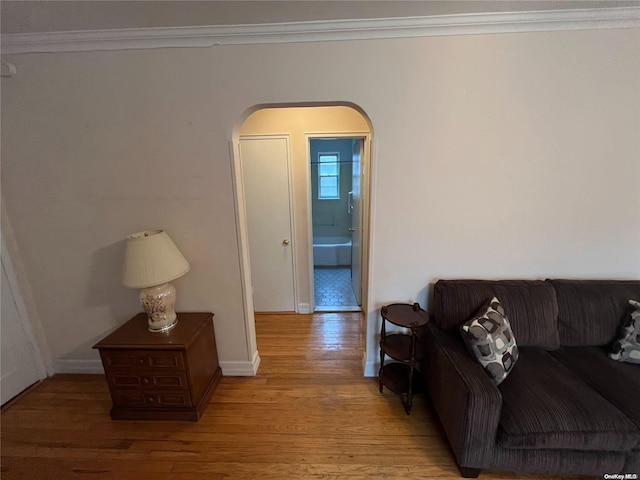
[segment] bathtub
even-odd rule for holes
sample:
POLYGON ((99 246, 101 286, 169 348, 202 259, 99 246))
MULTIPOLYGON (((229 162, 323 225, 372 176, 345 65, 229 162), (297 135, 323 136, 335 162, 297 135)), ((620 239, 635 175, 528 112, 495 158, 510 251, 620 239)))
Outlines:
POLYGON ((351 266, 351 258, 352 242, 350 236, 328 236, 326 237, 314 237, 313 242, 313 250, 314 266, 351 266))

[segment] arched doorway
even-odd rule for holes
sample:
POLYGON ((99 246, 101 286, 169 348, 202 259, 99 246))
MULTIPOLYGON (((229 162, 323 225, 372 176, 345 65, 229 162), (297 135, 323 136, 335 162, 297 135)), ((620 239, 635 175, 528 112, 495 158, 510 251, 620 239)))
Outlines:
MULTIPOLYGON (((358 159, 358 221, 353 223, 358 228, 356 249, 358 285, 361 289, 360 301, 364 312, 368 312, 369 240, 370 187, 372 128, 367 116, 355 104, 335 105, 267 105, 254 107, 245 112, 233 135, 233 168, 246 330, 249 351, 254 352, 254 365, 256 372, 259 361, 255 331, 254 311, 267 311, 311 313, 315 310, 313 236, 319 225, 314 225, 312 211, 312 166, 309 143, 310 139, 353 138, 361 141, 358 159), (290 254, 292 279, 285 279, 269 274, 269 265, 265 268, 263 258, 282 260, 290 254), (282 161, 274 160, 273 168, 262 166, 253 174, 245 175, 242 169, 252 162, 247 158, 260 151, 260 159, 267 150, 282 161), (257 233, 263 226, 270 227, 270 223, 280 226, 270 240, 263 232, 257 233), (282 192, 285 197, 268 209, 265 204, 276 192, 282 192), (276 292, 281 285, 291 289, 291 296, 276 292), (275 297, 285 301, 268 303, 263 299, 275 297), (275 179, 274 171, 279 169, 284 180, 275 179), (260 255, 250 253, 260 248, 264 249, 260 255), (262 288, 258 282, 266 282, 266 287, 262 288), (256 218, 264 224, 257 226, 256 218), (287 221, 277 217, 288 216, 287 221), (286 231, 287 223, 291 230, 286 231)), ((286 265, 279 271, 287 271, 286 265)))

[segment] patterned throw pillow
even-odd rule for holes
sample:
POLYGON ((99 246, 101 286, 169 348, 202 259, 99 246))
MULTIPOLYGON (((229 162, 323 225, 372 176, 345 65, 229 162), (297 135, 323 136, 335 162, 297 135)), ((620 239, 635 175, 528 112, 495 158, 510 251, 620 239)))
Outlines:
POLYGON ((495 384, 499 385, 507 376, 514 366, 518 358, 518 349, 509 323, 502 306, 497 298, 493 297, 487 305, 483 306, 473 318, 460 327, 461 334, 469 350, 483 367, 495 384))
POLYGON ((630 313, 621 326, 621 336, 613 345, 612 350, 609 354, 609 357, 618 361, 640 364, 640 302, 629 299, 629 304, 634 307, 633 311, 630 313))

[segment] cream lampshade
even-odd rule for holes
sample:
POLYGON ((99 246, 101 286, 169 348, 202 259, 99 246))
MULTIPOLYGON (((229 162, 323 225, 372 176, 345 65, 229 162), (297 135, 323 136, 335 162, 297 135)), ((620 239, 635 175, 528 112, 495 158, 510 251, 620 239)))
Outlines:
POLYGON ((188 262, 164 230, 150 230, 131 234, 127 238, 122 282, 124 286, 134 289, 142 289, 139 296, 142 304, 148 316, 149 330, 153 332, 161 332, 168 331, 176 325, 177 321, 175 310, 176 290, 169 282, 189 272, 190 266, 188 262))

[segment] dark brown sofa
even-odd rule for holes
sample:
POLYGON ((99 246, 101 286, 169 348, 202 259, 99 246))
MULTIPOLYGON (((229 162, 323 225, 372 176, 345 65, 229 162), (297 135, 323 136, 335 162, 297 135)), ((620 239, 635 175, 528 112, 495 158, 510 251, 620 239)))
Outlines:
POLYGON ((422 369, 431 399, 464 477, 477 477, 481 469, 505 470, 521 473, 544 473, 598 475, 621 473, 640 473, 640 365, 613 361, 606 354, 629 307, 628 299, 640 300, 640 281, 580 281, 566 280, 520 281, 442 280, 435 283, 433 300, 430 308, 431 320, 425 331, 426 358, 422 369), (494 295, 500 300, 509 319, 520 353, 519 359, 508 377, 498 386, 494 385, 477 361, 468 353, 459 333, 459 326, 470 318, 494 295))

